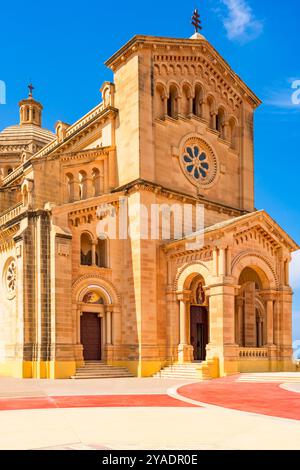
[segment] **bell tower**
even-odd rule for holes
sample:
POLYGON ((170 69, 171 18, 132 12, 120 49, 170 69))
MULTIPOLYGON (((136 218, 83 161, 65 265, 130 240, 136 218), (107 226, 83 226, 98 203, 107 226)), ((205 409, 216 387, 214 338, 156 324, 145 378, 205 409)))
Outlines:
POLYGON ((43 106, 33 98, 33 92, 34 88, 32 84, 28 85, 29 93, 28 98, 23 100, 19 102, 20 112, 20 125, 35 125, 41 128, 42 122, 42 114, 43 106))

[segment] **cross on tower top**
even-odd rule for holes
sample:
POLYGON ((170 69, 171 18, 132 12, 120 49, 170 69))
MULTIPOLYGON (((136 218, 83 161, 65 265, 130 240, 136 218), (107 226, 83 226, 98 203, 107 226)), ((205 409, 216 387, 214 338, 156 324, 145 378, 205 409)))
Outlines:
POLYGON ((29 93, 29 97, 32 97, 33 95, 33 93, 32 93, 34 89, 34 87, 31 83, 28 85, 29 93))
POLYGON ((198 33, 200 29, 201 31, 202 29, 201 23, 200 16, 198 9, 195 9, 193 14, 191 23, 195 28, 195 33, 198 33))

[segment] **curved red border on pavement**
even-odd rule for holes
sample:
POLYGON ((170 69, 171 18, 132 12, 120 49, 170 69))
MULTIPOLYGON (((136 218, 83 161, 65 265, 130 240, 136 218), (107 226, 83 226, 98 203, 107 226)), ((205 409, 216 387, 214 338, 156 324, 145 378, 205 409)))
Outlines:
POLYGON ((12 398, 0 398, 0 411, 9 410, 43 409, 66 408, 78 408, 101 407, 198 407, 194 405, 180 401, 169 396, 161 394, 157 395, 114 395, 84 396, 61 396, 12 398))
POLYGON ((178 394, 187 398, 204 403, 241 411, 255 413, 269 416, 300 420, 300 394, 280 388, 279 383, 251 383, 237 382, 235 377, 231 378, 220 379, 194 384, 183 386, 177 390, 178 394))

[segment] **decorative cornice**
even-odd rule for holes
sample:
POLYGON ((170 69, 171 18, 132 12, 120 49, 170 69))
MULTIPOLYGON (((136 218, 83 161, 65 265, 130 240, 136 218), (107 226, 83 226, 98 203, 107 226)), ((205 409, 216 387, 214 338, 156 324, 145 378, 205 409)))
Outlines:
POLYGON ((223 81, 229 83, 229 86, 233 87, 240 96, 250 102, 254 108, 261 104, 260 100, 231 68, 227 62, 223 58, 209 42, 205 39, 194 40, 196 39, 169 38, 140 35, 136 35, 129 41, 108 60, 104 64, 115 71, 133 55, 138 53, 142 49, 147 49, 152 51, 153 58, 161 56, 166 60, 174 60, 171 52, 179 53, 181 58, 186 57, 181 53, 185 50, 189 50, 193 59, 199 57, 199 53, 206 61, 206 66, 209 66, 216 73, 218 72, 223 81))
POLYGON ((138 191, 148 191, 153 192, 164 196, 170 199, 174 199, 183 202, 194 204, 203 204, 206 209, 213 210, 217 212, 226 214, 237 217, 246 212, 238 208, 227 206, 218 202, 207 199, 201 196, 197 197, 178 191, 161 186, 156 183, 152 182, 142 179, 138 179, 120 187, 113 189, 112 193, 121 191, 128 195, 129 195, 138 191))

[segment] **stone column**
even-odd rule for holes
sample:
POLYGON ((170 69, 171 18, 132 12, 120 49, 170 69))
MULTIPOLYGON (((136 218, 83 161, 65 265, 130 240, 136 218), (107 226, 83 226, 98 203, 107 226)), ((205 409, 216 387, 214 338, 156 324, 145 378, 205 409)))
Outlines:
POLYGON ((188 315, 190 311, 189 304, 191 291, 185 291, 181 292, 177 292, 177 299, 179 302, 179 336, 180 342, 178 348, 178 361, 182 363, 187 362, 192 362, 193 353, 193 347, 188 344, 187 335, 187 327, 188 315))
POLYGON ((98 243, 98 241, 93 241, 92 244, 92 265, 95 266, 96 264, 96 247, 98 243))
POLYGON ((219 252, 219 275, 222 276, 226 276, 227 267, 226 264, 227 264, 226 259, 226 248, 222 247, 219 252))
POLYGON ((167 115, 168 113, 168 98, 166 97, 163 98, 164 111, 164 115, 167 115))
POLYGON ((237 345, 238 343, 240 347, 243 347, 245 343, 244 332, 244 305, 244 301, 242 297, 238 297, 236 302, 237 308, 237 323, 236 328, 237 334, 236 339, 237 345))
POLYGON ((112 323, 111 319, 112 313, 110 310, 107 310, 106 315, 106 343, 107 345, 111 345, 112 343, 112 328, 111 330, 112 323))
POLYGON ((257 344, 256 339, 256 322, 255 299, 255 283, 250 281, 244 293, 245 304, 244 308, 245 314, 245 341, 244 346, 250 348, 255 348, 257 344))
POLYGON ((221 376, 234 374, 238 372, 238 346, 235 341, 235 296, 237 286, 228 283, 218 282, 220 278, 216 278, 217 283, 207 286, 209 293, 210 334, 210 341, 207 350, 207 360, 217 360, 219 364, 219 372, 221 376))
POLYGON ((258 321, 257 342, 258 347, 262 347, 262 320, 259 316, 258 321))
POLYGON ((213 274, 216 276, 218 276, 219 272, 218 265, 218 250, 219 249, 215 248, 213 250, 213 274))
POLYGON ((192 115, 193 113, 193 98, 191 97, 189 97, 189 115, 192 115))
POLYGON ((274 335, 273 333, 274 329, 273 324, 274 326, 274 320, 273 316, 274 312, 274 300, 272 299, 268 299, 267 302, 267 345, 269 346, 273 346, 274 342, 274 335))
POLYGON ((105 318, 106 338, 106 348, 105 346, 106 354, 106 360, 109 365, 113 362, 113 345, 112 328, 112 324, 113 306, 111 305, 107 305, 106 310, 105 318))

